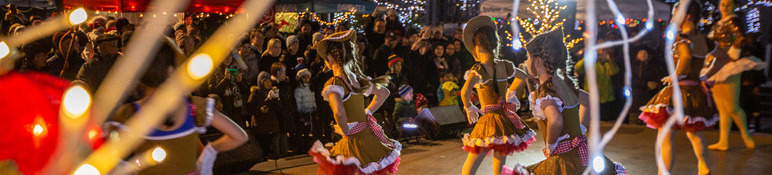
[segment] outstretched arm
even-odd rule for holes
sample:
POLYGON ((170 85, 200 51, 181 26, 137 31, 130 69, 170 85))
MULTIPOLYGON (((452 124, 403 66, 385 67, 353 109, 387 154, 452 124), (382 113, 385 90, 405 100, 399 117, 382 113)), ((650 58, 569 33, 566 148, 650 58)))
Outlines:
POLYGON ((584 125, 586 127, 590 126, 589 125, 590 120, 590 108, 589 110, 590 105, 589 101, 589 97, 588 93, 582 90, 579 90, 578 97, 579 109, 579 114, 580 124, 584 125))

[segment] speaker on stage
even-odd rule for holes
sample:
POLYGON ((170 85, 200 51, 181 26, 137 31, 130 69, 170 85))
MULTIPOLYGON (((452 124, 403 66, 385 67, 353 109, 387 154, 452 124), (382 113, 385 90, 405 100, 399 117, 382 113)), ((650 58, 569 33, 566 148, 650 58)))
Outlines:
POLYGON ((467 121, 464 113, 460 107, 456 105, 451 105, 449 106, 443 106, 424 109, 419 113, 417 119, 417 124, 420 125, 421 131, 426 137, 428 139, 432 140, 455 137, 467 125, 467 121))

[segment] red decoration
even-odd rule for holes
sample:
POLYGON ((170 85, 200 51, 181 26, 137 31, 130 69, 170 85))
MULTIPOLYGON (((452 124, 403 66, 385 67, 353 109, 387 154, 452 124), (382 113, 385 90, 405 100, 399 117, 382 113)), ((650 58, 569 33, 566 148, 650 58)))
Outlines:
MULTIPOLYGON (((73 9, 81 7, 93 10, 108 11, 133 12, 145 12, 150 4, 151 0, 123 0, 119 1, 111 0, 63 0, 64 7, 68 9, 73 9)), ((184 12, 205 13, 222 13, 220 12, 229 13, 231 11, 240 7, 244 0, 192 0, 184 12)))
POLYGON ((38 174, 48 162, 58 144, 59 127, 58 114, 62 96, 64 91, 69 86, 69 82, 54 77, 47 74, 37 73, 25 73, 9 72, 4 75, 0 75, 0 97, 4 97, 0 102, 0 121, 0 128, 4 128, 0 135, 0 145, 4 145, 0 152, 0 161, 9 159, 15 161, 19 170, 24 174, 38 174))

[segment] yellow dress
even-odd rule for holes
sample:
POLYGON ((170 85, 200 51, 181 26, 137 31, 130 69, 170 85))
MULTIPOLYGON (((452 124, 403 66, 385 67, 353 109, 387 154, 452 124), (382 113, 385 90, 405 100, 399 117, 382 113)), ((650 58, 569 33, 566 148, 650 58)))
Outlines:
MULTIPOLYGON (((530 108, 533 112, 534 118, 537 119, 543 137, 547 136, 546 122, 548 120, 541 108, 541 105, 544 100, 551 100, 556 103, 561 114, 563 123, 563 127, 560 134, 556 142, 544 150, 545 154, 548 148, 551 154, 546 156, 546 159, 536 164, 525 167, 519 164, 515 165, 514 170, 505 167, 501 174, 522 174, 553 175, 560 174, 565 175, 582 174, 589 164, 591 160, 589 157, 589 151, 587 145, 587 141, 580 123, 578 103, 571 106, 564 104, 557 94, 552 93, 541 97, 534 97, 533 93, 529 96, 530 108)), ((610 161, 607 157, 603 156, 604 163, 605 167, 601 174, 605 175, 626 174, 624 167, 621 164, 610 161)), ((545 145, 550 145, 545 139, 545 145)))
MULTIPOLYGON (((364 97, 370 92, 358 93, 350 91, 344 81, 337 77, 333 77, 326 82, 325 87, 322 93, 326 101, 329 93, 336 93, 341 95, 345 112, 350 130, 348 135, 341 133, 340 129, 336 127, 336 131, 343 136, 329 151, 318 141, 315 142, 309 153, 319 165, 319 173, 330 174, 355 174, 359 173, 368 174, 390 174, 395 173, 399 164, 399 157, 401 149, 400 143, 385 136, 373 117, 365 114, 364 97), (359 132, 354 132, 357 125, 367 127, 359 132), (381 137, 377 134, 375 134, 380 131, 381 137)), ((371 84, 370 87, 375 86, 371 84)))
POLYGON ((461 139, 464 145, 463 149, 468 152, 479 153, 483 148, 492 150, 504 155, 509 155, 515 152, 519 152, 527 148, 530 143, 535 140, 535 132, 513 112, 519 107, 511 103, 504 102, 503 98, 507 91, 508 85, 507 80, 514 77, 515 73, 515 68, 512 62, 504 60, 501 61, 497 60, 495 64, 508 64, 507 72, 510 76, 495 80, 489 76, 482 65, 476 64, 464 75, 467 79, 471 76, 478 76, 481 82, 474 82, 481 104, 481 108, 484 113, 479 119, 472 132, 466 135, 461 139), (495 89, 493 83, 497 83, 498 89, 495 89))

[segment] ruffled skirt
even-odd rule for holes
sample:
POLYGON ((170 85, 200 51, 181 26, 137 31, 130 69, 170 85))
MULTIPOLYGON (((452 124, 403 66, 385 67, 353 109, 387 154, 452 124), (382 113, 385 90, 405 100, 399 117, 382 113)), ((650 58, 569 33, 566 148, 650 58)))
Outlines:
POLYGON ((509 155, 515 152, 519 152, 527 149, 528 145, 535 140, 535 132, 532 130, 518 117, 514 120, 518 120, 526 127, 522 128, 517 128, 511 119, 504 115, 503 110, 492 111, 481 116, 473 130, 470 134, 465 134, 462 140, 464 145, 463 150, 474 153, 480 153, 482 149, 489 149, 503 155, 509 155))
MULTIPOLYGON (((582 165, 576 149, 560 154, 554 155, 536 164, 527 167, 519 164, 517 164, 512 168, 504 166, 501 173, 503 175, 529 175, 533 174, 538 175, 569 175, 582 174, 587 167, 582 165)), ((604 156, 603 156, 605 168, 600 174, 605 175, 623 175, 627 174, 625 168, 620 163, 614 162, 604 156)))
MULTIPOLYGON (((685 117, 683 126, 674 125, 672 129, 683 129, 689 132, 696 132, 714 126, 719 119, 716 111, 708 101, 707 95, 701 90, 699 86, 680 86, 683 99, 684 115, 685 117)), ((664 124, 672 115, 674 111, 672 105, 672 86, 666 86, 645 105, 639 108, 643 112, 639 115, 639 119, 643 120, 647 125, 647 127, 656 129, 661 128, 664 124)))
POLYGON ((709 77, 700 77, 707 82, 716 83, 721 83, 727 80, 731 76, 739 74, 745 71, 752 70, 759 70, 763 69, 768 66, 764 62, 759 59, 754 57, 748 58, 743 58, 733 61, 727 63, 717 72, 713 75, 709 77))
POLYGON ((380 141, 378 137, 374 135, 371 130, 365 130, 356 134, 344 137, 339 141, 329 151, 321 142, 316 141, 308 153, 310 154, 319 165, 318 174, 325 174, 335 175, 344 174, 393 174, 397 171, 400 161, 399 157, 402 147, 398 141, 389 139, 393 144, 393 147, 388 146, 380 141))

